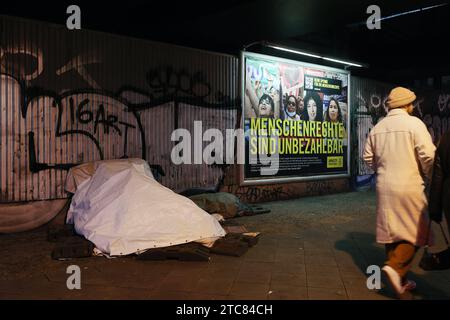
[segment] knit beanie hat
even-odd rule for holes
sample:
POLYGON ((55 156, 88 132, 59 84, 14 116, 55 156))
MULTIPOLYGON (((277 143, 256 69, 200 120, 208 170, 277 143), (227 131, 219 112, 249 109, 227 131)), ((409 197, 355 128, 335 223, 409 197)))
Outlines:
POLYGON ((415 93, 410 90, 403 87, 397 87, 393 89, 392 89, 390 93, 386 102, 387 105, 389 109, 392 109, 402 107, 407 105, 413 102, 416 98, 416 97, 415 93))

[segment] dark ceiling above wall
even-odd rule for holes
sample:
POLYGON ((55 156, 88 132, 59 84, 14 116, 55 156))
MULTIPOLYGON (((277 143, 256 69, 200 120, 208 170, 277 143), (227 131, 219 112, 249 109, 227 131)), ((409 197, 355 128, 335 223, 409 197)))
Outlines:
MULTIPOLYGON (((237 55, 244 46, 254 42, 264 40, 341 59, 364 62, 371 67, 363 69, 352 68, 352 73, 391 82, 401 82, 450 74, 450 4, 423 11, 419 9, 441 4, 447 4, 445 0, 424 1, 360 0, 333 1, 329 0, 270 0, 150 1, 128 1, 119 2, 93 1, 38 1, 27 3, 11 1, 0 8, 0 13, 56 23, 64 25, 67 17, 66 10, 68 5, 76 3, 82 8, 82 28, 102 31, 197 48, 237 55), (364 23, 368 17, 366 10, 370 4, 377 4, 381 9, 382 17, 418 10, 409 14, 399 16, 381 22, 381 30, 369 30, 364 23)), ((262 47, 256 45, 248 50, 265 51, 262 47)), ((307 60, 303 57, 291 55, 286 57, 307 60)))

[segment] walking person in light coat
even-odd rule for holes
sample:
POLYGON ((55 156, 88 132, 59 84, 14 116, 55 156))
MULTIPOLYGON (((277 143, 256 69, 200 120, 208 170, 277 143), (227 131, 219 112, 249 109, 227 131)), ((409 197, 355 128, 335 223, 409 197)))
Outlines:
POLYGON ((414 289, 416 285, 413 281, 407 280, 406 275, 410 268, 413 259, 418 248, 426 244, 427 230, 429 218, 427 212, 427 197, 425 191, 426 184, 431 178, 435 148, 430 135, 424 123, 419 119, 410 115, 413 110, 413 102, 416 98, 414 92, 402 87, 397 87, 391 91, 387 100, 387 105, 389 109, 388 115, 372 129, 366 141, 363 158, 376 174, 377 216, 376 238, 377 242, 385 245, 387 260, 382 270, 386 276, 390 285, 399 298, 411 298, 409 291, 414 289))

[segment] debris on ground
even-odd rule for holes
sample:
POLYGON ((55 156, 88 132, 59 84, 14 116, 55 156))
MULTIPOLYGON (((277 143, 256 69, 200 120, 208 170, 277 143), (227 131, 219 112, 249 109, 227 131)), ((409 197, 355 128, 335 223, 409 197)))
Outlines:
POLYGON ((230 193, 224 192, 218 192, 216 193, 204 193, 191 196, 189 198, 196 204, 201 208, 211 214, 218 214, 222 215, 226 219, 233 218, 243 216, 247 216, 266 213, 270 212, 270 209, 264 207, 259 205, 251 205, 244 203, 236 196, 230 193))
POLYGON ((91 257, 93 254, 94 247, 93 243, 83 237, 79 236, 73 236, 65 239, 59 242, 58 242, 51 255, 52 259, 59 260, 64 260, 76 258, 84 258, 91 257))
MULTIPOLYGON (((191 261, 210 261, 210 253, 222 255, 235 256, 239 257, 246 253, 249 248, 257 244, 260 234, 259 232, 249 232, 246 227, 238 222, 231 220, 225 220, 220 223, 227 233, 226 236, 215 241, 210 248, 196 242, 191 242, 184 244, 170 246, 150 249, 136 255, 136 260, 168 260, 191 261)), ((77 235, 72 224, 66 224, 62 225, 50 225, 47 230, 47 241, 57 243, 51 254, 52 258, 56 260, 66 260, 76 258, 92 257, 95 248, 94 244, 81 236, 77 235)))
POLYGON ((231 220, 220 221, 221 226, 222 226, 227 233, 243 233, 248 232, 247 228, 242 224, 233 220, 234 219, 229 219, 231 220))
POLYGON ((241 256, 247 252, 250 246, 249 242, 244 240, 239 234, 233 234, 231 233, 226 235, 226 236, 215 241, 213 245, 210 249, 211 253, 226 255, 233 256, 237 256, 237 257, 241 256))
POLYGON ((47 229, 47 241, 52 242, 57 242, 76 235, 73 224, 64 224, 60 225, 49 225, 47 229))
POLYGON ((48 226, 47 231, 47 241, 52 242, 56 244, 51 254, 52 259, 59 260, 66 260, 75 258, 79 258, 92 257, 94 248, 95 247, 93 243, 83 237, 76 234, 73 224, 68 224, 58 225, 54 224, 48 226))
POLYGON ((168 259, 184 261, 209 261, 210 257, 208 248, 198 243, 190 242, 190 243, 172 246, 160 248, 150 249, 142 253, 137 255, 137 260, 168 260, 168 259))

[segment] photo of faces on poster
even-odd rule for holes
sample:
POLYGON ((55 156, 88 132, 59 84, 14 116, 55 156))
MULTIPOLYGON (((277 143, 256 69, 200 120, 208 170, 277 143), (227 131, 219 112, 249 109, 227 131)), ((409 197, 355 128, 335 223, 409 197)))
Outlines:
MULTIPOLYGON (((246 158, 260 154, 276 152, 279 157, 278 171, 272 176, 281 177, 347 174, 349 170, 347 163, 348 132, 348 89, 349 75, 347 71, 324 67, 307 65, 300 62, 281 59, 258 54, 244 53, 244 129, 253 133, 246 135, 246 158), (275 129, 276 137, 268 137, 266 142, 261 136, 262 129, 267 135, 267 129, 275 129)), ((259 178, 261 163, 245 163, 244 177, 259 178)))

